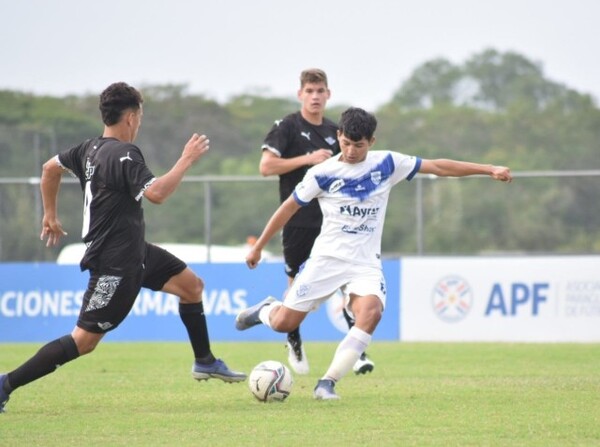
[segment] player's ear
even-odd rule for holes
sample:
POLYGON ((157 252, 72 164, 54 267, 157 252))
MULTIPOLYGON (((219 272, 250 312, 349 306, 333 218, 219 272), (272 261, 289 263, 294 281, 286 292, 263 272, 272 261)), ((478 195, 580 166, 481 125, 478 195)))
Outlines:
POLYGON ((375 144, 376 138, 373 136, 369 141, 369 147, 371 147, 375 144))
POLYGON ((125 113, 125 118, 127 125, 131 126, 132 125, 132 121, 134 117, 134 114, 132 110, 130 109, 128 109, 125 113))

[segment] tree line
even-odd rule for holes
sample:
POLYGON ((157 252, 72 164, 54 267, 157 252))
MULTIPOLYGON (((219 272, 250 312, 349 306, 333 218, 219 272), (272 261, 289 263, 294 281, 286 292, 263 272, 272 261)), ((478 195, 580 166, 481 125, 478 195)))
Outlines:
MULTIPOLYGON (((455 158, 510 166, 513 171, 597 169, 600 134, 600 112, 592 97, 546 78, 541 65, 519 54, 486 49, 459 65, 442 58, 424 62, 375 113, 379 122, 375 149, 391 149, 425 158, 455 158)), ((383 252, 390 254, 415 254, 418 246, 416 224, 422 211, 425 254, 466 254, 500 252, 555 253, 597 253, 600 249, 600 177, 519 178, 509 186, 481 179, 431 179, 399 185, 392 194, 383 241, 383 252)), ((211 138, 211 152, 188 173, 192 176, 257 176, 261 142, 274 121, 299 108, 296 98, 266 97, 250 94, 239 95, 222 104, 187 91, 187 85, 140 85, 145 101, 144 118, 137 142, 156 176, 168 171, 192 132, 204 132, 211 138)), ((102 131, 97 95, 55 97, 0 90, 0 177, 39 177, 42 163, 56 153, 102 131)), ((244 243, 247 235, 257 234, 278 203, 276 182, 217 182, 210 185, 211 243, 228 245, 244 243)), ((0 261, 39 261, 55 259, 58 249, 46 250, 37 238, 41 216, 37 185, 0 185, 0 261)), ((146 203, 148 239, 158 242, 206 243, 205 209, 207 188, 203 183, 182 183, 179 193, 159 208, 146 203)), ((81 193, 77 184, 64 184, 59 201, 60 214, 69 234, 64 243, 78 242, 81 222, 81 193)), ((327 116, 336 122, 346 105, 329 106, 327 116)), ((279 249, 275 240, 272 250, 279 249)))

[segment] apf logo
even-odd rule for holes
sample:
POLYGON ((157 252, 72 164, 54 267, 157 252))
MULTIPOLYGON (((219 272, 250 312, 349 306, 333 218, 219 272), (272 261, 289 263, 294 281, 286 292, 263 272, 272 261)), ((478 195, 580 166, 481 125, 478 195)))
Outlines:
POLYGON ((432 300, 433 309, 436 315, 442 320, 448 322, 456 322, 465 318, 471 309, 473 304, 473 297, 471 288, 467 281, 457 276, 449 276, 439 280, 433 291, 432 300))

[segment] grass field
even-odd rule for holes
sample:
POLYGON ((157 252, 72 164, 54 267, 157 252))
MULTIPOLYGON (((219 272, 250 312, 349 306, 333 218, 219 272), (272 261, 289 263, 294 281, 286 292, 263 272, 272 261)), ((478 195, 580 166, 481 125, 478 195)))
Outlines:
MULTIPOLYGON (((197 382, 190 377, 191 351, 186 343, 102 343, 94 353, 62 367, 59 371, 14 392, 4 414, 0 415, 0 446, 324 446, 600 446, 600 344, 467 344, 389 343, 375 341, 368 351, 376 363, 375 372, 366 376, 347 375, 336 387, 342 399, 335 402, 313 401, 312 389, 329 362, 336 344, 308 342, 306 346, 312 372, 307 376, 296 376, 291 396, 283 403, 263 404, 253 398, 245 383, 225 384, 217 380, 197 382)), ((285 361, 284 343, 213 343, 213 351, 233 368, 248 372, 258 361, 270 359, 285 361)), ((41 345, 27 344, 0 344, 0 372, 12 369, 30 356, 41 345)))

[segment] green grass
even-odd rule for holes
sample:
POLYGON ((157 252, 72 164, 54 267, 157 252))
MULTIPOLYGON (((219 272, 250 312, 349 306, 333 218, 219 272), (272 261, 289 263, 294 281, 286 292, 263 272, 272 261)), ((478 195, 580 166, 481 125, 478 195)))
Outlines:
MULTIPOLYGON (((366 376, 348 375, 335 387, 343 399, 336 402, 313 401, 311 390, 328 365, 336 344, 308 342, 306 346, 312 372, 307 376, 296 376, 292 394, 285 403, 262 404, 253 398, 245 384, 225 384, 219 381, 197 382, 190 378, 191 350, 186 343, 104 343, 92 354, 66 365, 53 374, 18 390, 12 395, 5 414, 0 415, 0 446, 316 446, 562 446, 600 446, 600 344, 451 344, 374 342, 368 352, 376 363, 375 372, 366 376)), ((270 359, 285 361, 284 343, 213 343, 213 351, 233 368, 248 371, 259 361, 270 359)), ((12 369, 31 356, 40 345, 26 344, 0 344, 0 372, 12 369)))

